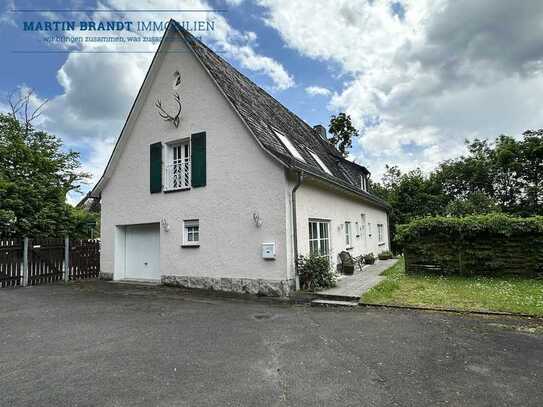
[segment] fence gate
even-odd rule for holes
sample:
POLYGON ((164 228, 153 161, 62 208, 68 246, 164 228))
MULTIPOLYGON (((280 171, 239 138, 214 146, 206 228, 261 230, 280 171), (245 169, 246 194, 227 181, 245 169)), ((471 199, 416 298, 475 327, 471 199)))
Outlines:
POLYGON ((7 240, 0 240, 0 287, 11 287, 20 285, 23 272, 22 268, 23 246, 23 239, 9 239, 7 240))
POLYGON ((69 279, 72 280, 82 279, 97 278, 100 270, 100 248, 98 240, 75 240, 70 242, 69 269, 69 279))
POLYGON ((29 239, 28 254, 28 285, 35 285, 55 282, 63 279, 64 247, 65 249, 64 239, 29 239))
POLYGON ((25 285, 25 264, 26 266, 26 285, 35 285, 52 283, 66 279, 72 280, 97 278, 99 274, 100 244, 99 240, 78 240, 68 241, 69 252, 66 254, 66 239, 62 238, 38 239, 26 239, 18 238, 0 240, 0 287, 11 287, 25 285), (68 258, 68 276, 65 275, 65 262, 68 258), (25 257, 25 239, 27 243, 27 249, 25 257))

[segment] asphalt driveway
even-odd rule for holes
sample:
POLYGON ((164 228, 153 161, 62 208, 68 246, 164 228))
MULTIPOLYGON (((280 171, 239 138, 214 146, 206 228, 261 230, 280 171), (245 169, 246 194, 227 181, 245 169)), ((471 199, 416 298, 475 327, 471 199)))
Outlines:
POLYGON ((439 313, 369 309, 351 311, 318 309, 301 306, 187 295, 180 290, 162 287, 142 288, 104 283, 87 283, 0 290, 0 406, 337 406, 541 406, 543 398, 543 322, 523 319, 474 317, 439 313))

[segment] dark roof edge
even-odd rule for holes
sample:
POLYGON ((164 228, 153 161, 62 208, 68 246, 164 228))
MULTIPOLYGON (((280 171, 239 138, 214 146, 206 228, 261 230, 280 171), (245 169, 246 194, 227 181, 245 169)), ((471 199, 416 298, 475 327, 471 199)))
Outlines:
POLYGON ((236 107, 227 96, 212 74, 201 60, 198 54, 195 52, 182 31, 186 30, 174 19, 170 19, 171 24, 177 31, 198 62, 207 74, 227 102, 232 108, 235 113, 242 122, 245 127, 260 147, 268 154, 274 159, 284 166, 288 168, 290 166, 267 149, 253 132, 250 127, 246 122, 242 115, 236 107))

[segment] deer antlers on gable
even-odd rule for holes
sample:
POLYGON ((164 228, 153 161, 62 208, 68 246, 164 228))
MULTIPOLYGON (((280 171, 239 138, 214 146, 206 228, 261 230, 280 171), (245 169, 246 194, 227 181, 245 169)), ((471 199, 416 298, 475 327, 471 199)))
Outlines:
POLYGON ((176 102, 178 106, 178 110, 176 114, 172 116, 167 112, 166 112, 162 106, 161 100, 157 98, 155 105, 157 107, 159 115, 166 121, 171 121, 176 128, 178 127, 180 119, 181 108, 181 104, 180 97, 178 93, 174 93, 174 99, 176 102))

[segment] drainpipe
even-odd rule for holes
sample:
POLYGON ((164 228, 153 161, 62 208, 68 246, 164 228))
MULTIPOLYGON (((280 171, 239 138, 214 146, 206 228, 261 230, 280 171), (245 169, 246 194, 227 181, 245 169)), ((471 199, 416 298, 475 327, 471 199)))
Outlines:
POLYGON ((298 249, 297 226, 296 203, 296 191, 301 185, 303 181, 303 171, 299 171, 297 174, 297 183, 294 187, 292 191, 292 214, 293 236, 294 262, 295 276, 296 291, 300 290, 300 284, 298 272, 298 265, 297 261, 298 257, 298 249))
POLYGON ((392 252, 391 239, 391 232, 390 217, 389 210, 386 211, 387 217, 387 224, 388 246, 388 250, 392 252))

